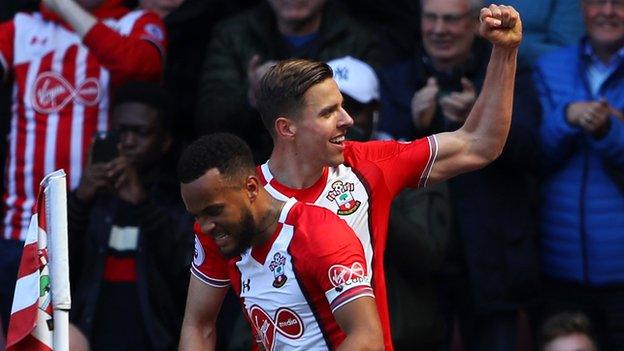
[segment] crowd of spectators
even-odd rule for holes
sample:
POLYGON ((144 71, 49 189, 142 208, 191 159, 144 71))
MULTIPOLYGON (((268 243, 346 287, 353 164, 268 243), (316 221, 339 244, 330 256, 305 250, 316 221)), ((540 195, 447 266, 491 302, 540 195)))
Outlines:
MULTIPOLYGON (((489 4, 481 0, 360 1, 340 0, 41 0, 0 1, 0 132, 6 141, 0 145, 3 172, 0 253, 0 330, 7 328, 20 255, 39 180, 53 169, 64 168, 68 176, 71 283, 74 302, 70 320, 88 340, 92 350, 175 350, 178 340, 193 252, 192 218, 185 214, 173 169, 181 149, 199 136, 212 132, 231 132, 250 144, 257 165, 269 158, 273 143, 259 116, 255 98, 261 76, 278 60, 295 57, 328 62, 355 123, 346 136, 351 140, 390 139, 408 141, 461 128, 480 92, 491 49, 477 34, 479 8, 489 4), (103 159, 92 144, 97 134, 116 144, 103 159)), ((620 0, 508 0, 520 12, 524 29, 516 77, 512 125, 503 154, 489 166, 428 188, 403 190, 392 205, 385 262, 393 339, 397 350, 564 350, 571 335, 588 350, 624 350, 624 31, 624 2, 620 0)), ((231 297, 224 303, 217 349, 247 349, 251 339, 236 299, 231 297)))

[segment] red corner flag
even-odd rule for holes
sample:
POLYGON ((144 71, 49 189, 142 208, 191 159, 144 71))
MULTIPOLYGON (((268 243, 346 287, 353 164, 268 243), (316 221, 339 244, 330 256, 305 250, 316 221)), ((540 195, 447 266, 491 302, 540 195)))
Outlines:
MULTIPOLYGON (((54 241, 54 228, 50 223, 60 221, 54 216, 59 217, 56 209, 51 210, 52 206, 59 207, 59 201, 49 201, 61 193, 61 203, 66 201, 64 172, 58 171, 49 175, 42 181, 37 202, 37 212, 31 218, 18 272, 7 338, 7 351, 52 351, 57 337, 54 333, 63 332, 64 328, 60 328, 62 323, 53 323, 57 316, 53 311, 53 299, 58 307, 56 300, 69 300, 54 298, 51 289, 51 285, 57 283, 57 279, 52 279, 50 271, 55 269, 48 265, 49 257, 54 260, 54 254, 48 252, 48 239, 54 241), (62 186, 57 186, 60 178, 62 186)), ((65 224, 65 239, 60 242, 66 245, 66 207, 61 209, 60 218, 65 224)), ((65 283, 62 276, 58 283, 65 283)), ((61 351, 65 348, 56 348, 61 351)), ((63 259, 62 253, 59 258, 63 259)))

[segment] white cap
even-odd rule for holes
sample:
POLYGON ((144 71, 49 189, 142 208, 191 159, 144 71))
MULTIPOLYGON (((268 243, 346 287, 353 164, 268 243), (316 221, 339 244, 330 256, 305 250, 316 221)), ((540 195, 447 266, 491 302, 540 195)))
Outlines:
POLYGON ((344 57, 332 60, 326 63, 332 68, 334 74, 334 78, 341 92, 364 104, 369 103, 374 100, 379 100, 379 81, 373 69, 367 63, 349 56, 344 57))

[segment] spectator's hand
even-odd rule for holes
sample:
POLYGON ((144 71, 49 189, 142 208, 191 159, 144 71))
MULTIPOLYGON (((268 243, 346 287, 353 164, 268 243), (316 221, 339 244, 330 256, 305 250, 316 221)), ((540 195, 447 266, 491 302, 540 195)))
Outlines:
POLYGON ((78 199, 86 203, 91 203, 95 197, 96 193, 101 189, 103 189, 111 185, 107 175, 110 168, 110 163, 98 163, 96 164, 89 164, 84 168, 80 182, 76 190, 76 195, 78 199))
POLYGON ((471 81, 466 78, 462 78, 461 83, 463 88, 462 92, 453 92, 440 99, 440 106, 445 117, 454 122, 461 123, 463 124, 470 112, 477 98, 476 90, 471 81))
POLYGON ((439 91, 436 79, 434 77, 430 77, 427 81, 426 85, 415 93, 411 101, 411 109, 412 121, 415 127, 419 129, 428 129, 436 113, 436 97, 439 91))
POLYGON ((488 7, 481 9, 480 16, 479 34, 492 43, 495 47, 514 48, 518 47, 522 39, 522 25, 519 13, 512 6, 496 5, 493 4, 488 7))
POLYGON ((567 119, 572 124, 577 125, 596 138, 600 138, 608 132, 610 126, 609 119, 610 115, 620 116, 623 114, 613 107, 602 97, 599 101, 581 102, 574 103, 569 105, 567 111, 567 119))
POLYGON ((276 61, 268 61, 260 65, 260 55, 254 55, 251 59, 248 65, 247 76, 248 74, 248 97, 249 105, 256 108, 256 93, 259 88, 261 79, 264 75, 269 69, 271 67, 276 64, 276 61))
POLYGON ((121 156, 112 161, 111 162, 111 167, 108 174, 112 180, 114 189, 117 196, 122 200, 136 205, 137 204, 144 201, 147 196, 146 192, 140 180, 136 167, 131 164, 125 157, 121 156))

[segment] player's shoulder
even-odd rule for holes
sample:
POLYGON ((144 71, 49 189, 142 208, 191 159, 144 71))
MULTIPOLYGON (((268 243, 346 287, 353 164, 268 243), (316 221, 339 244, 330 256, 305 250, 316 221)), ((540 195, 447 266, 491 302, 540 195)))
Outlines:
POLYGON ((329 244, 323 246, 342 246, 356 239, 356 235, 346 222, 329 209, 310 203, 299 202, 291 209, 293 217, 291 223, 295 230, 296 240, 300 242, 308 242, 316 249, 321 249, 320 243, 324 243, 329 244))

